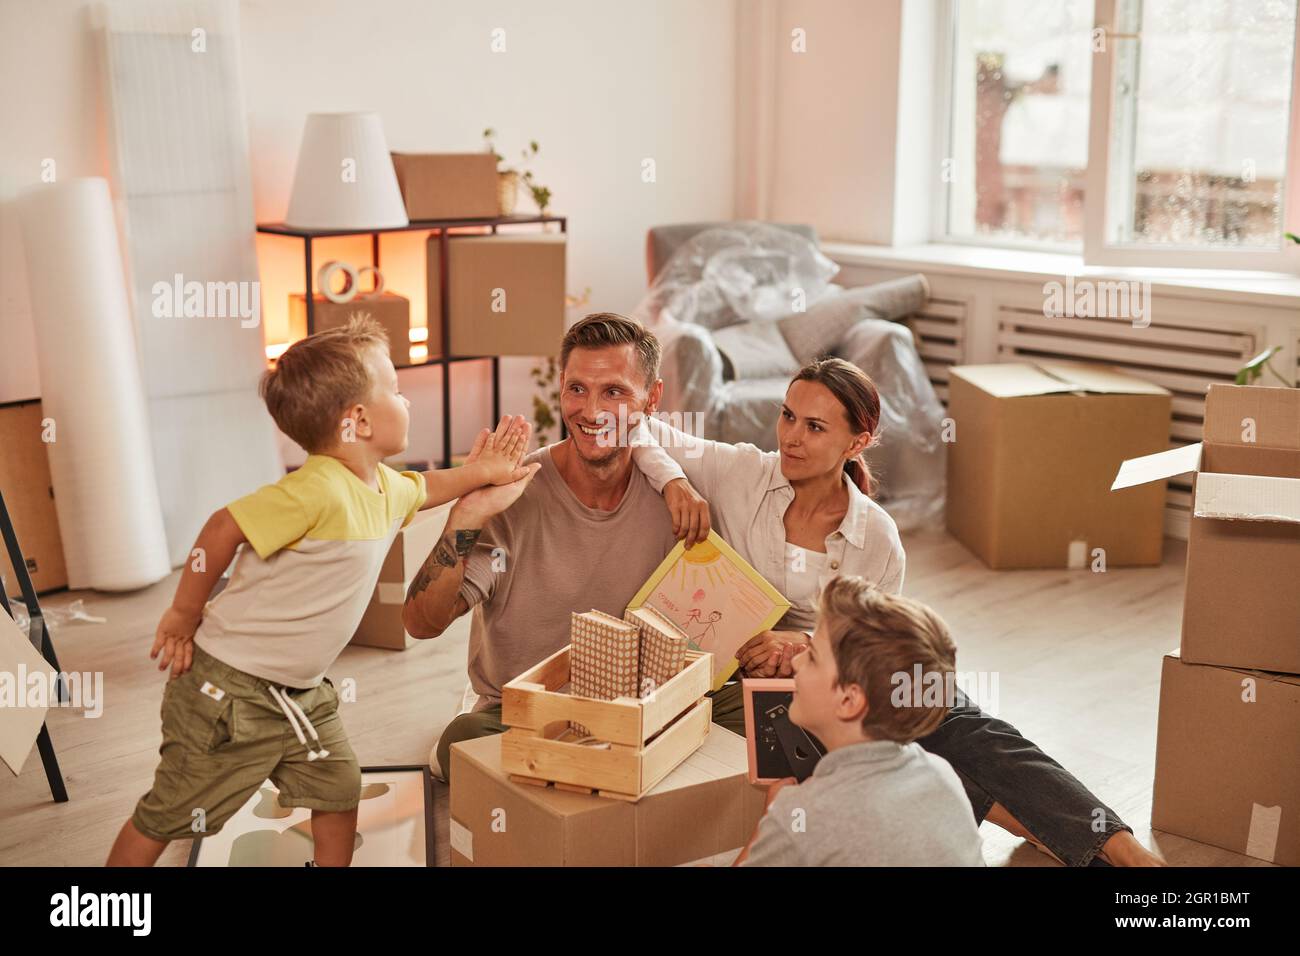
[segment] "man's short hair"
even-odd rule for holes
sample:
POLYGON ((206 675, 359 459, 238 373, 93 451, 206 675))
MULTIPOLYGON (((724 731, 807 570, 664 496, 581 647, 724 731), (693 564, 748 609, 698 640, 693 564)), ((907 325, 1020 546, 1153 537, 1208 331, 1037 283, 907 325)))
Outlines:
POLYGON ((310 454, 329 448, 337 437, 340 417, 348 407, 368 400, 374 385, 365 357, 367 350, 378 346, 388 351, 388 338, 382 326, 370 317, 354 316, 346 325, 318 332, 291 345, 261 378, 260 393, 276 425, 310 454))
POLYGON ((661 355, 660 344, 655 334, 636 321, 616 313, 602 312, 588 315, 568 329, 563 338, 559 357, 561 373, 565 369, 568 357, 574 348, 590 348, 594 349, 630 345, 634 346, 647 388, 657 381, 661 355))
POLYGON ((869 706, 861 725, 870 737, 907 743, 930 734, 940 724, 949 710, 948 692, 953 683, 956 649, 945 623, 934 611, 919 602, 883 591, 859 576, 837 576, 828 583, 821 596, 819 616, 827 628, 841 686, 855 683, 865 692, 869 706), (937 680, 942 690, 942 705, 935 706, 926 686, 937 680), (921 684, 916 687, 918 664, 921 684), (906 693, 894 693, 900 685, 906 693), (894 675, 906 675, 902 682, 894 675))

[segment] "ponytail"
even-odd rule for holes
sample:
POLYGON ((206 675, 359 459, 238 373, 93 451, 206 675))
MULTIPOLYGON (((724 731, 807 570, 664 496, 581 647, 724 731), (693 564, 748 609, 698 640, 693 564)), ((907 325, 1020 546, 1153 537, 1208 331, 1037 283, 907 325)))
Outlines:
POLYGON ((875 482, 865 458, 865 454, 861 453, 854 458, 847 460, 844 465, 845 472, 864 495, 872 497, 875 490, 875 482))

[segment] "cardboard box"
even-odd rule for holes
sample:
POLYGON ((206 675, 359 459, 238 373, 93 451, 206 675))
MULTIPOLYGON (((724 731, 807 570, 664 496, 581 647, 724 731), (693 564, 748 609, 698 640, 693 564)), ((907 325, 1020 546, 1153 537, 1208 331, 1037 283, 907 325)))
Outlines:
MULTIPOLYGON (((566 242, 563 234, 460 236, 449 238, 450 333, 452 354, 464 356, 489 355, 543 356, 557 354, 565 329, 566 242)), ((429 324, 429 354, 442 354, 439 304, 441 287, 439 239, 431 237, 427 245, 429 324)))
MULTIPOLYGON (((390 355, 393 365, 400 366, 410 365, 410 301, 404 297, 390 292, 383 292, 379 296, 355 298, 347 303, 336 303, 322 295, 314 295, 314 327, 317 332, 346 324, 354 313, 367 313, 384 328, 389 339, 390 355)), ((306 300, 303 294, 290 294, 290 338, 295 341, 307 335, 306 300)))
POLYGON ((1188 663, 1176 653, 1165 656, 1162 675, 1151 827, 1283 865, 1300 866, 1300 676, 1188 663))
MULTIPOLYGON (((42 440, 44 415, 40 402, 34 400, 0 406, 0 485, 33 585, 38 593, 66 587, 68 580, 53 493, 46 443, 42 440)), ((19 595, 19 585, 6 548, 0 540, 0 572, 10 595, 19 595)))
POLYGON ((404 650, 415 641, 403 628, 402 611, 406 592, 412 580, 431 552, 445 526, 451 505, 447 505, 419 512, 409 525, 399 531, 382 565, 379 579, 363 617, 349 644, 404 650))
POLYGON ((490 152, 422 154, 393 152, 391 157, 408 216, 412 221, 481 218, 496 218, 499 214, 497 159, 490 152))
POLYGON ((713 724, 703 745, 637 803, 511 783, 500 767, 501 739, 496 735, 451 746, 452 777, 450 817, 452 866, 670 866, 733 855, 749 838, 764 810, 765 790, 748 784, 745 739, 713 724))
POLYGON ((1191 472, 1195 473, 1192 514, 1190 518, 1181 653, 1184 661, 1300 674, 1300 389, 1211 385, 1206 398, 1203 442, 1124 462, 1113 486, 1122 489, 1191 472))
POLYGON ((1116 468, 1125 457, 1169 440, 1171 397, 1167 391, 1103 365, 1043 361, 1034 365, 1013 363, 950 368, 948 411, 955 423, 955 439, 947 448, 947 529, 991 568, 1091 568, 1095 549, 1104 549, 1105 567, 1159 564, 1162 556, 1165 491, 1163 484, 1131 489, 1118 496, 1108 491, 1116 468))

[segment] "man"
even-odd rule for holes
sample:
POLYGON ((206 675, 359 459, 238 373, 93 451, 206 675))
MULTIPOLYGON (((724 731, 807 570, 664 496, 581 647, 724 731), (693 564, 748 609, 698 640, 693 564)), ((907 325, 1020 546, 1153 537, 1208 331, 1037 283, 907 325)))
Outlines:
MULTIPOLYGON (((458 716, 445 730, 436 748, 436 767, 449 779, 451 743, 501 732, 501 686, 569 642, 571 612, 595 608, 621 618, 628 603, 681 535, 690 543, 707 532, 707 510, 682 477, 664 489, 672 512, 635 466, 619 424, 657 410, 664 386, 658 376, 661 349, 655 336, 637 322, 609 313, 591 314, 568 330, 561 345, 561 413, 570 438, 529 455, 522 464, 539 466, 532 475, 511 484, 481 489, 461 498, 451 511, 444 532, 407 593, 403 615, 406 629, 414 638, 437 638, 456 618, 473 609, 468 672, 479 701, 473 712, 458 716)), ((743 707, 737 683, 714 696, 714 721, 743 735, 743 707)))

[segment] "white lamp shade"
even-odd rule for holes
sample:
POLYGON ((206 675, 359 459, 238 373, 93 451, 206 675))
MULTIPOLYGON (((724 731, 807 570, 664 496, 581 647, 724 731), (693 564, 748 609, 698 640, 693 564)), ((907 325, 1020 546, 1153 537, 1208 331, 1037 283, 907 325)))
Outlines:
POLYGON ((298 158, 293 188, 285 223, 290 227, 306 229, 353 229, 360 230, 402 227, 409 223, 379 115, 374 112, 354 113, 313 113, 308 115, 298 158))

